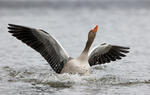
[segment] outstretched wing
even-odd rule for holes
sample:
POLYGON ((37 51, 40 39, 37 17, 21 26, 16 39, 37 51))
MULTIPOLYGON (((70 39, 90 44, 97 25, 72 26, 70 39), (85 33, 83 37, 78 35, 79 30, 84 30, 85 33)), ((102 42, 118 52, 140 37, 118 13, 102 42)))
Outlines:
POLYGON ((100 44, 102 45, 98 46, 94 49, 92 51, 89 56, 89 59, 88 59, 90 66, 99 64, 103 64, 108 63, 112 61, 116 61, 117 59, 120 60, 121 58, 127 56, 124 54, 130 52, 128 51, 129 47, 125 47, 121 46, 112 45, 104 43, 105 44, 100 44))
POLYGON ((23 26, 11 24, 7 24, 10 26, 8 27, 9 31, 7 31, 13 35, 11 36, 13 36, 20 40, 38 52, 45 58, 52 68, 56 73, 60 73, 64 65, 68 60, 69 56, 68 55, 59 43, 50 35, 46 32, 42 30, 38 29, 31 28, 23 26))

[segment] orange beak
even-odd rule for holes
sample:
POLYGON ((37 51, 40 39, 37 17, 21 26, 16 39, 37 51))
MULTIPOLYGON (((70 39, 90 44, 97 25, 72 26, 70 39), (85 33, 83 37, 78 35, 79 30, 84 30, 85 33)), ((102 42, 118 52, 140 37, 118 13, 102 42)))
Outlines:
POLYGON ((98 25, 96 25, 96 26, 93 30, 92 28, 92 32, 97 32, 98 28, 98 25))

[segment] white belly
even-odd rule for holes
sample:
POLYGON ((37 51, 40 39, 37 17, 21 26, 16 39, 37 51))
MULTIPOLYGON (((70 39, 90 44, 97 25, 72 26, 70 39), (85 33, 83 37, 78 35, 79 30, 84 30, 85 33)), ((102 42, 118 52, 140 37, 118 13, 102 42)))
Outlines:
POLYGON ((90 72, 90 66, 87 60, 87 62, 85 61, 84 63, 83 61, 81 62, 75 59, 68 61, 65 65, 64 63, 64 67, 61 72, 62 73, 69 73, 76 74, 77 73, 83 75, 88 75, 90 72))

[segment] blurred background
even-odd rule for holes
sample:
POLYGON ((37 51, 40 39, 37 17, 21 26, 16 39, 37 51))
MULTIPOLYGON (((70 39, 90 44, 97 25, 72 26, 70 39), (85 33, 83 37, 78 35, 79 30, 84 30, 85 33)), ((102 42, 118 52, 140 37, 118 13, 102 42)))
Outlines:
POLYGON ((20 95, 71 95, 116 95, 149 95, 150 91, 150 59, 149 61, 150 53, 150 1, 148 0, 0 0, 0 68, 0 93, 3 95, 13 95, 11 94, 20 95), (86 43, 87 37, 89 30, 98 25, 99 27, 96 38, 91 48, 102 43, 107 43, 125 46, 131 47, 130 52, 127 57, 122 60, 109 64, 98 66, 92 67, 92 74, 88 76, 73 75, 65 74, 59 75, 54 73, 54 72, 45 60, 36 52, 29 47, 24 44, 20 41, 10 35, 7 31, 8 23, 17 24, 31 27, 45 30, 46 31, 57 39, 67 51, 69 55, 75 58, 80 55, 86 43))

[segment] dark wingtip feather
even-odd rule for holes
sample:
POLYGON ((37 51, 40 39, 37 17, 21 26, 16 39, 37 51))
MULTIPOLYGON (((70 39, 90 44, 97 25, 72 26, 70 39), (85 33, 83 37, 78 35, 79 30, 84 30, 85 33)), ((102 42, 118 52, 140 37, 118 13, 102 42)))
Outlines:
POLYGON ((19 25, 13 24, 7 24, 10 26, 17 26, 19 25))
POLYGON ((10 26, 12 24, 7 24, 10 26))
POLYGON ((10 27, 6 27, 9 29, 13 28, 9 26, 10 27))
POLYGON ((115 48, 126 49, 130 49, 130 47, 118 46, 111 46, 115 48))
POLYGON ((123 49, 130 49, 130 47, 123 47, 123 49))
POLYGON ((28 27, 20 25, 12 24, 8 24, 10 28, 17 30, 15 29, 20 30, 33 29, 33 28, 28 27))
POLYGON ((10 33, 14 33, 14 31, 7 31, 10 33))
POLYGON ((11 27, 16 26, 15 24, 9 24, 7 25, 11 27))
POLYGON ((10 29, 8 30, 14 30, 15 28, 10 26, 6 28, 10 29))
POLYGON ((18 30, 18 26, 19 27, 21 26, 13 24, 7 24, 10 26, 6 27, 10 30, 18 30))
POLYGON ((125 50, 120 50, 120 52, 125 53, 129 53, 129 51, 125 50))

